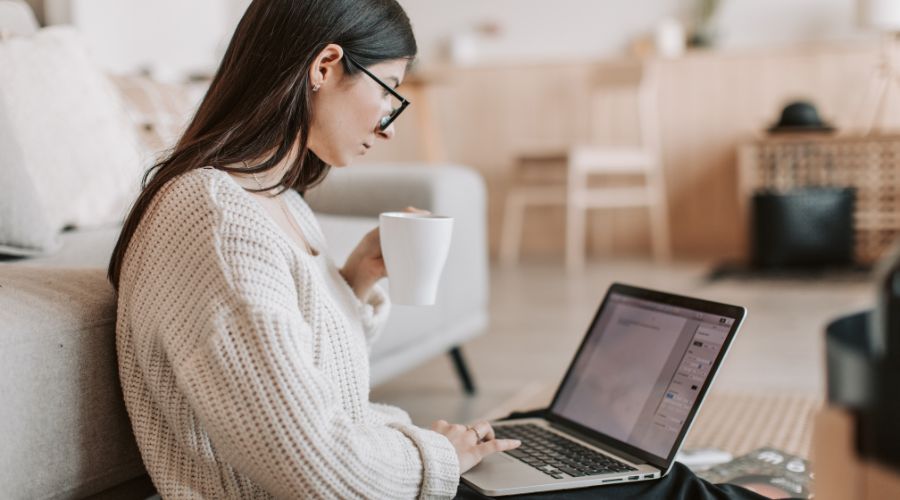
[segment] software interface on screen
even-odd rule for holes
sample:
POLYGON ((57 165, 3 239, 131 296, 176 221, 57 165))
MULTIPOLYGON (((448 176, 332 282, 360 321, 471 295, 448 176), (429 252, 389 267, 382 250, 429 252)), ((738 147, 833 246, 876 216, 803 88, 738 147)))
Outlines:
POLYGON ((731 329, 735 319, 612 293, 605 308, 595 323, 552 410, 557 414, 660 457, 668 456, 731 329))

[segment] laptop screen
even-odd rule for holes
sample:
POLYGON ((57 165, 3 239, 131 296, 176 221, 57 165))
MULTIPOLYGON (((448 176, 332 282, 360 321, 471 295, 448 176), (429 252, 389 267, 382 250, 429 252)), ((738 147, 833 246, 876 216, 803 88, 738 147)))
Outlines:
POLYGON ((694 309, 668 301, 656 301, 648 298, 617 292, 614 285, 594 321, 551 407, 552 413, 664 460, 672 454, 693 414, 693 409, 705 390, 705 385, 718 364, 717 360, 731 338, 730 331, 743 314, 721 315, 722 311, 710 312, 710 308, 694 309))

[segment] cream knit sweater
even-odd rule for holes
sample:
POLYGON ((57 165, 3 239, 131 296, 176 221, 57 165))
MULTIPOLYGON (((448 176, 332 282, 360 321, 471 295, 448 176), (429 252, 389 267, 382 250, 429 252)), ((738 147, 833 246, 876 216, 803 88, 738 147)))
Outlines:
POLYGON ((118 298, 117 347, 122 390, 139 448, 153 482, 164 498, 383 498, 448 497, 455 494, 459 479, 459 464, 453 447, 443 435, 414 426, 402 410, 369 402, 368 348, 387 316, 388 306, 384 293, 376 287, 366 304, 357 299, 328 256, 325 240, 311 210, 294 190, 284 194, 310 245, 320 251, 316 257, 297 247, 257 202, 226 173, 210 168, 194 170, 170 182, 155 198, 130 242, 121 272, 118 298))

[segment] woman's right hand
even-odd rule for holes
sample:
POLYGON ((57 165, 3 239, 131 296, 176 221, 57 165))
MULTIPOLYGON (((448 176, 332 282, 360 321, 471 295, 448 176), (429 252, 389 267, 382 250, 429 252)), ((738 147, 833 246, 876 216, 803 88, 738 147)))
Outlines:
POLYGON ((438 420, 432 426, 432 430, 445 436, 455 448, 459 460, 460 474, 464 473, 480 462, 485 457, 494 453, 515 449, 521 445, 520 440, 496 439, 493 429, 489 423, 485 421, 478 422, 470 426, 458 424, 451 424, 444 420, 438 420))

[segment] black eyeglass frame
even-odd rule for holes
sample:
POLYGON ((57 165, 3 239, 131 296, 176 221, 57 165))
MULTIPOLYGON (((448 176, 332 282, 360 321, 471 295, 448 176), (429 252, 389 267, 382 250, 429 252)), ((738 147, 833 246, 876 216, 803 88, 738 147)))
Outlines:
POLYGON ((382 118, 379 123, 379 129, 383 131, 389 127, 393 121, 412 103, 401 95, 389 85, 373 74, 362 65, 356 62, 345 53, 343 57, 346 57, 347 61, 355 66, 372 79, 392 95, 400 101, 400 105, 392 110, 390 114, 382 118))

